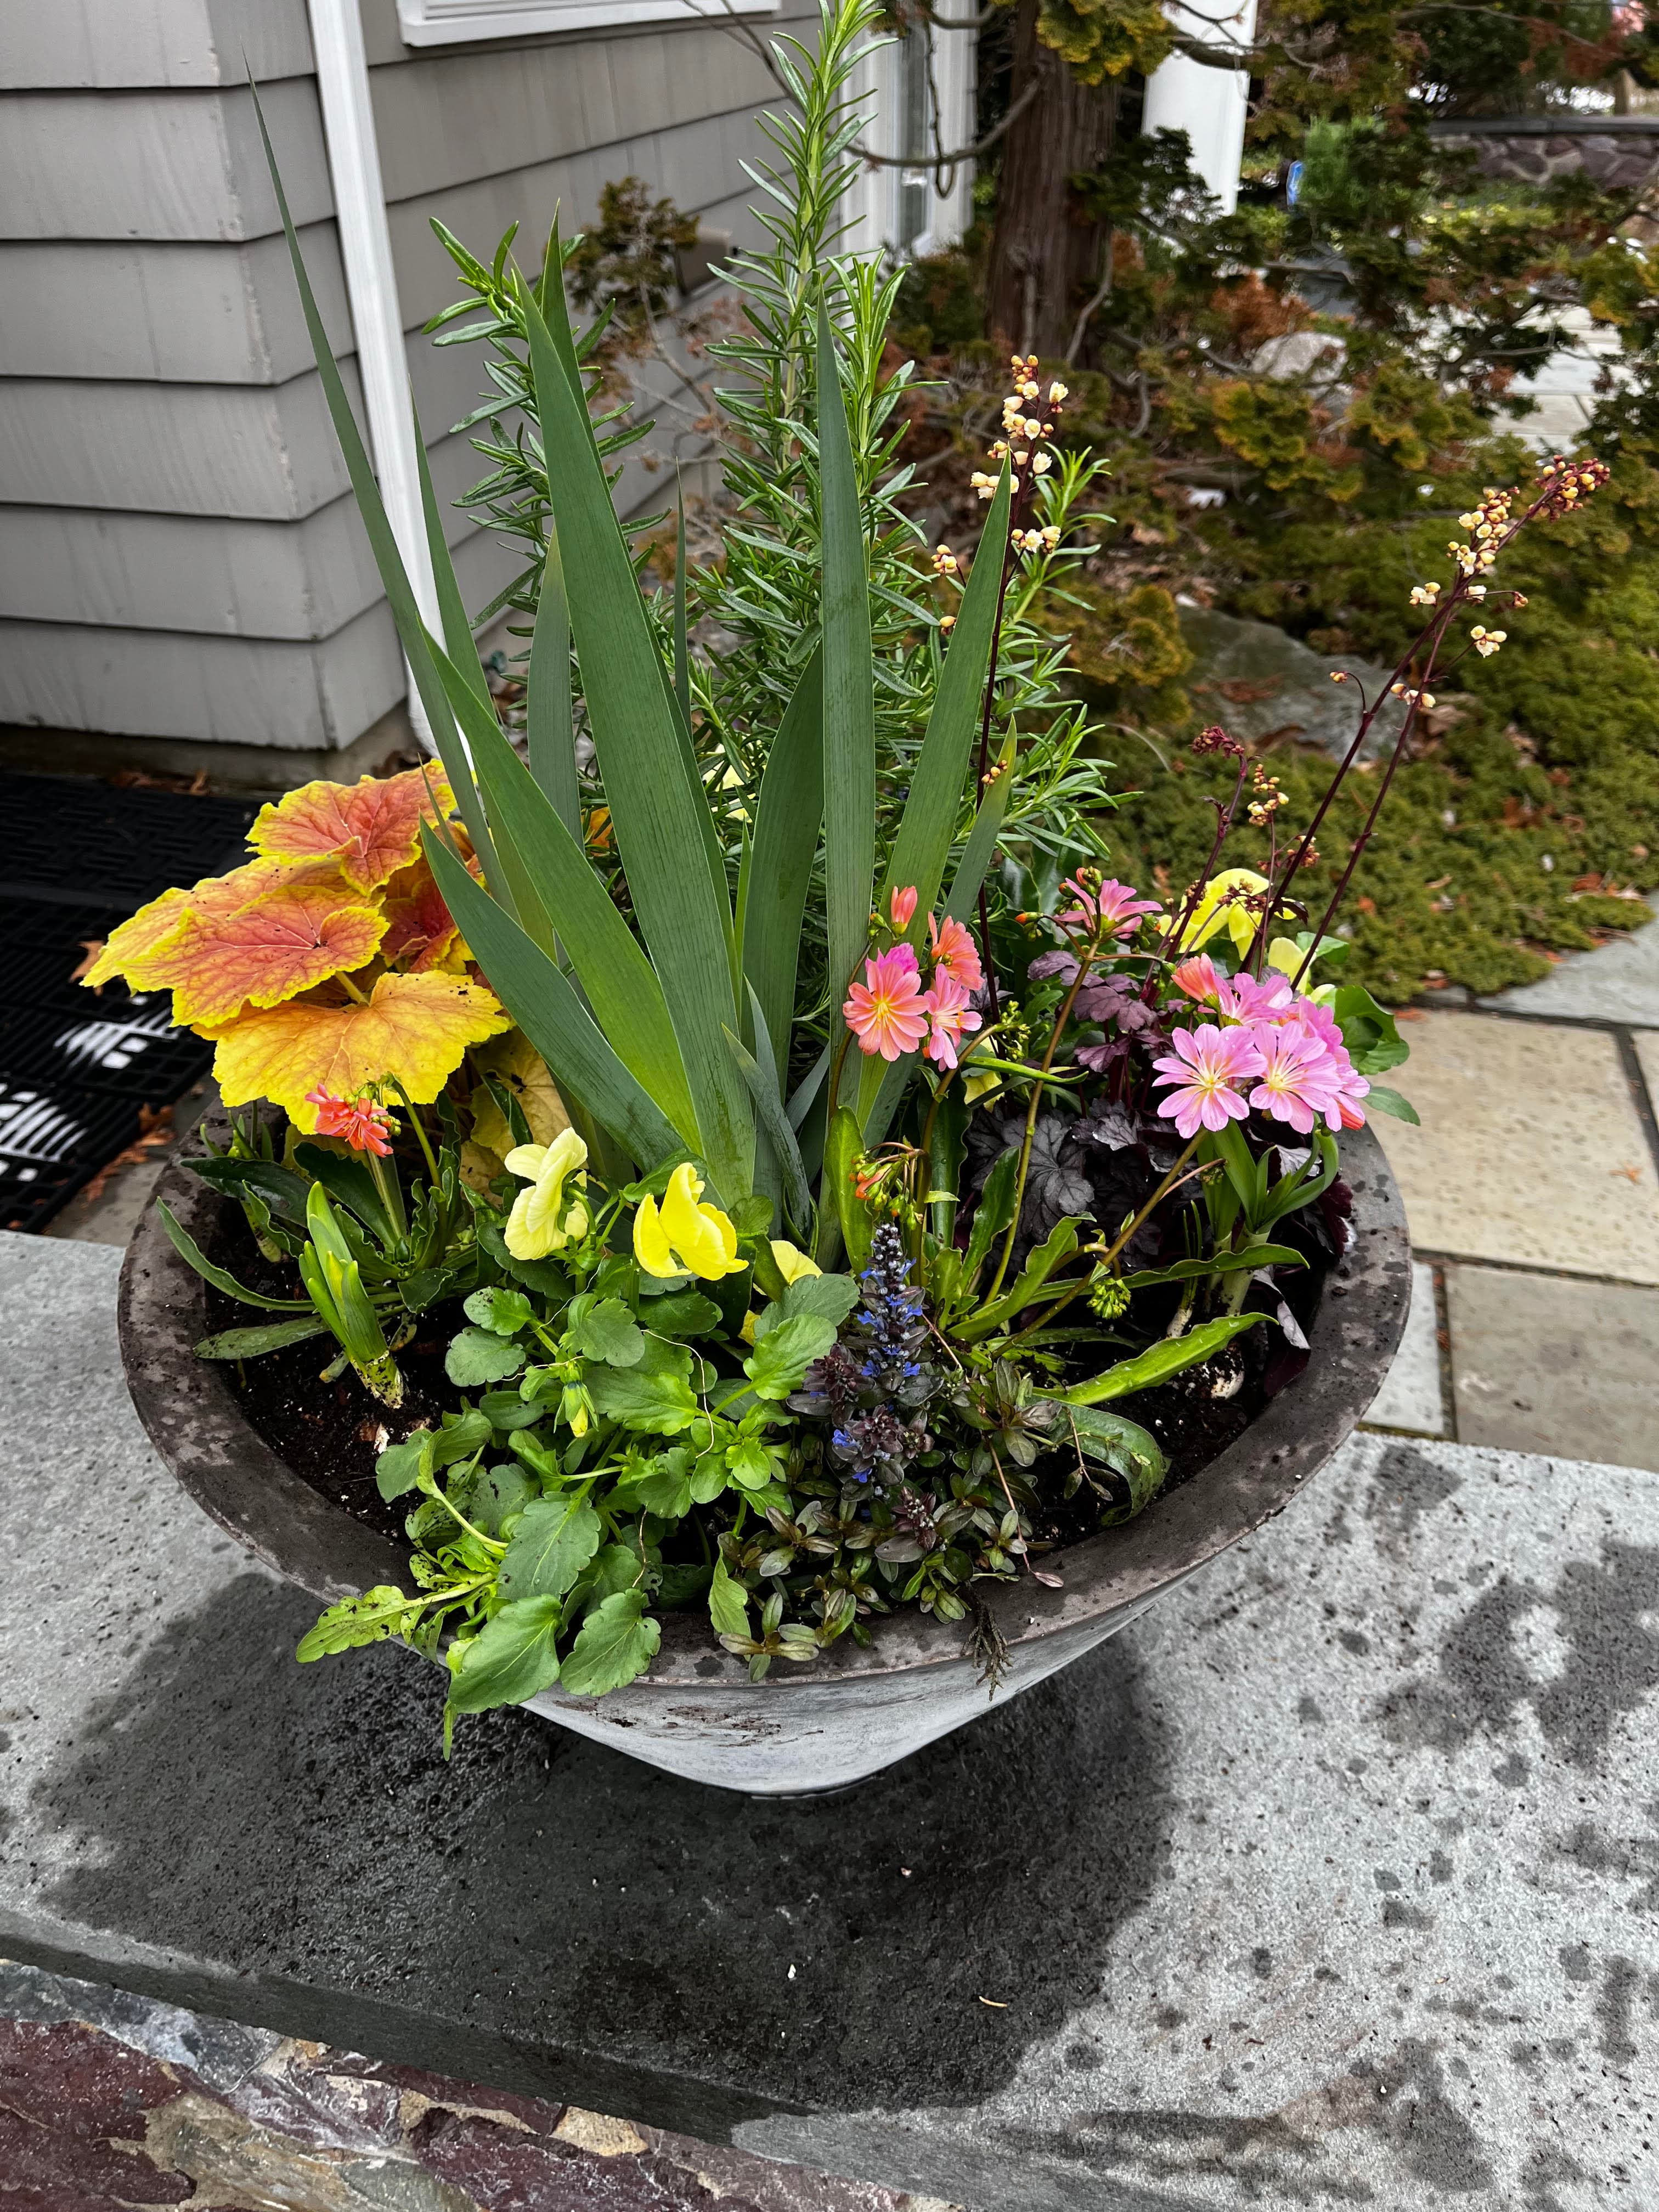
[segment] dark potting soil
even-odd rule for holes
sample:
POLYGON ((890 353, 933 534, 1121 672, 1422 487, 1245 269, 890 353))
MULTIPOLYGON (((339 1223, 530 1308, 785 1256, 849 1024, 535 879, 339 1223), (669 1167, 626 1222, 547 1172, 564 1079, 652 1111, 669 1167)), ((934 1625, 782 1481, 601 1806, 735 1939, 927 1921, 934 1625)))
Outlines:
MULTIPOLYGON (((382 1499, 374 1476, 378 1453, 457 1407, 457 1394, 443 1367, 447 1346, 465 1319, 457 1301, 422 1315, 416 1334, 397 1355, 405 1387, 403 1404, 394 1411, 374 1399, 349 1369, 327 1385, 319 1379, 338 1350, 331 1338, 320 1337, 235 1364, 235 1383, 246 1418, 264 1442, 317 1492, 395 1545, 404 1545, 410 1501, 382 1499)), ((1279 1389, 1292 1385, 1305 1360, 1272 1323, 1244 1333, 1214 1358, 1154 1389, 1113 1401, 1113 1409, 1151 1431, 1170 1462, 1161 1495, 1182 1486, 1246 1431, 1279 1389)), ((238 1207, 225 1204, 209 1256, 251 1288, 283 1297, 300 1294, 295 1267, 264 1258, 238 1207)), ((1332 1255, 1327 1235, 1307 1221, 1275 1227, 1275 1239, 1303 1249, 1310 1265, 1286 1276, 1278 1288, 1304 1332, 1311 1325, 1332 1255)), ((1034 1549, 1052 1552, 1096 1533, 1097 1506, 1086 1489, 1034 1515, 1034 1549)), ((210 1332, 247 1325, 248 1310, 209 1284, 205 1291, 210 1332)))

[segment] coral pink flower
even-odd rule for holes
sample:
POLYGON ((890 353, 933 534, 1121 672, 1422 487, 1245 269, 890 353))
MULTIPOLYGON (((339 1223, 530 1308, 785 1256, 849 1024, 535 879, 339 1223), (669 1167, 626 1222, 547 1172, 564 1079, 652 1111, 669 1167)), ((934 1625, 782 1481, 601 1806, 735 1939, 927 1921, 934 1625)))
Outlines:
POLYGON ((927 1057, 952 1070, 957 1066, 958 1047, 963 1036, 981 1029, 982 1018, 969 1006, 968 991, 941 967, 933 987, 921 1000, 932 1026, 926 1049, 927 1057))
POLYGON ((915 914, 918 898, 917 890, 914 885, 902 889, 895 887, 890 898, 890 912, 892 926, 896 933, 901 935, 908 929, 915 914))
POLYGON ((1084 926, 1092 929, 1097 925, 1121 937, 1133 936, 1144 915, 1164 911, 1158 901, 1141 901, 1134 889, 1112 878, 1103 882, 1096 890, 1076 879, 1064 879, 1061 888, 1073 893, 1079 903, 1056 917, 1062 925, 1084 926))
POLYGON ((1263 1073, 1262 1055, 1249 1030, 1240 1028, 1223 1029, 1206 1024, 1195 1030, 1176 1030, 1171 1036, 1172 1054, 1154 1061, 1158 1084, 1178 1085, 1159 1104, 1158 1112, 1173 1119, 1182 1138, 1191 1139, 1201 1127, 1213 1132, 1224 1128, 1230 1119, 1246 1119, 1248 1105, 1232 1085, 1263 1073))
POLYGON ((866 982, 854 983, 842 1011, 866 1055, 878 1054, 890 1063, 916 1048, 929 1029, 929 1015, 921 992, 915 951, 908 945, 901 945, 866 963, 866 982))
POLYGON ((1224 982, 1207 954, 1198 954, 1185 959, 1170 971, 1170 981, 1182 992, 1197 1000, 1218 1005, 1224 982))
POLYGON ((369 1152, 382 1158, 391 1155, 392 1123, 387 1110, 365 1092, 350 1098, 338 1097, 319 1085, 307 1095, 307 1102, 318 1107, 317 1134, 342 1138, 356 1151, 369 1152))
POLYGON ((1258 1022, 1250 1030, 1263 1061, 1261 1080, 1249 1094, 1249 1104, 1304 1135, 1311 1132, 1317 1118, 1327 1114, 1334 1101, 1335 1066, 1322 1042, 1297 1023, 1278 1025, 1258 1022))
POLYGON ((985 979, 977 946, 969 928, 949 915, 942 922, 929 915, 930 948, 937 967, 969 994, 983 989, 985 979))

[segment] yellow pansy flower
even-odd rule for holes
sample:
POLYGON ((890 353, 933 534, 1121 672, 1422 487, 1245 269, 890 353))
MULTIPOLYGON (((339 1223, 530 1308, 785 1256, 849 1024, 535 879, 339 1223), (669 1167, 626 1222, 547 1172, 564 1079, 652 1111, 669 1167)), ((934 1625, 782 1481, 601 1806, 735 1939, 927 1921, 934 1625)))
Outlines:
POLYGON ((689 1273, 708 1281, 739 1271, 746 1263, 738 1257, 736 1231, 730 1218, 714 1206, 700 1203, 704 1184, 689 1161, 676 1168, 660 1206, 649 1196, 640 1202, 634 1220, 634 1251, 643 1270, 659 1279, 689 1273))
POLYGON ((823 1272, 817 1263, 787 1240, 773 1238, 769 1241, 772 1255, 787 1285, 804 1279, 820 1275, 823 1272))
POLYGON ((1224 871, 1209 879, 1194 915, 1182 934, 1178 950, 1184 951, 1201 947, 1219 928, 1225 927, 1241 959, 1249 951, 1257 932, 1259 910, 1247 907, 1238 896, 1230 898, 1228 894, 1258 894, 1269 890, 1268 879, 1251 870, 1240 867, 1224 871))
POLYGON ((510 1172, 526 1180, 527 1186, 515 1199, 505 1231, 506 1246, 514 1257, 523 1260, 541 1259, 586 1234, 590 1215, 580 1195, 581 1171, 589 1158, 586 1143, 573 1129, 565 1128, 548 1146, 519 1146, 506 1155, 505 1165, 510 1172), (566 1183, 574 1175, 575 1184, 567 1204, 566 1183))

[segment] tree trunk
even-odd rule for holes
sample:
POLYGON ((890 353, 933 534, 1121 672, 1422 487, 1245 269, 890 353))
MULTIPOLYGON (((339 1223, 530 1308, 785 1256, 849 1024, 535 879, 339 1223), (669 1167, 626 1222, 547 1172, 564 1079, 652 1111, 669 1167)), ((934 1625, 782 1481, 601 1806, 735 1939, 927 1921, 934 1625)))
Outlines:
POLYGON ((1015 27, 1010 101, 1018 101, 1036 78, 1041 88, 1016 118, 1005 139, 988 284, 988 334, 1012 349, 1052 359, 1066 355, 1077 313, 1098 284, 1102 228, 1080 217, 1069 187, 1071 175, 1098 167, 1111 150, 1115 105, 1115 87, 1089 88, 1079 83, 1061 58, 1036 38, 1039 0, 1021 0, 1015 27))

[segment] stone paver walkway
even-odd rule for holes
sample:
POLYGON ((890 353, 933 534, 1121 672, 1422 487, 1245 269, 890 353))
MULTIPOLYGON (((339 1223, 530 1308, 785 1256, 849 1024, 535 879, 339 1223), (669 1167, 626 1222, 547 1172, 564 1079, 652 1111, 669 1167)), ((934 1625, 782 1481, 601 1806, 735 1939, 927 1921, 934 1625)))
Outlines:
POLYGON ((1379 1118, 1376 1127, 1403 1189, 1416 1259, 1413 1316, 1398 1365, 1371 1410, 1368 1426, 1659 1470, 1659 921, 1600 950, 1565 958, 1543 981, 1476 1002, 1449 991, 1437 1006, 1409 1010, 1412 1060, 1394 1079, 1423 1115, 1419 1129, 1379 1118))

